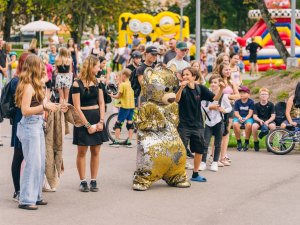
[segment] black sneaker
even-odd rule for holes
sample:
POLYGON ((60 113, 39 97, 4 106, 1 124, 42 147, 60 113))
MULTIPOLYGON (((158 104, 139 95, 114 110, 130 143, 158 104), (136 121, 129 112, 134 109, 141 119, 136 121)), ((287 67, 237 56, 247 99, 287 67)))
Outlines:
POLYGON ((192 158, 194 158, 194 156, 192 152, 191 153, 190 149, 187 149, 187 157, 192 158))
POLYGON ((14 192, 13 196, 13 200, 17 202, 19 202, 19 199, 20 191, 16 191, 18 192, 14 192))
POLYGON ((119 148, 120 147, 120 143, 117 141, 113 141, 113 142, 109 144, 109 146, 119 148))
POLYGON ((80 184, 80 191, 83 192, 89 192, 89 188, 87 182, 86 181, 82 181, 80 184))
POLYGON ((243 149, 245 152, 248 151, 249 145, 250 144, 245 142, 243 149))
POLYGON ((243 149, 242 142, 237 142, 237 150, 240 151, 243 149))
POLYGON ((98 189, 96 180, 92 180, 90 183, 90 191, 93 192, 98 192, 99 188, 98 189))
POLYGON ((259 150, 259 142, 257 141, 258 142, 254 142, 254 149, 257 153, 259 150))
POLYGON ((132 148, 132 143, 128 140, 130 139, 126 139, 126 140, 123 145, 124 145, 128 148, 132 148))

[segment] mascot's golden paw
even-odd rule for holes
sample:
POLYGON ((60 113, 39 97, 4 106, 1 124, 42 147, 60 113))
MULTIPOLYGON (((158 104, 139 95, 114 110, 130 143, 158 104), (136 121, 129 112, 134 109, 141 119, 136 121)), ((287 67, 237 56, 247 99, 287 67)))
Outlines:
POLYGON ((178 183, 175 185, 173 186, 180 188, 189 188, 191 185, 192 184, 188 181, 183 181, 185 182, 178 183))
POLYGON ((139 184, 133 184, 132 188, 134 189, 132 190, 139 191, 145 191, 149 188, 147 186, 139 184))

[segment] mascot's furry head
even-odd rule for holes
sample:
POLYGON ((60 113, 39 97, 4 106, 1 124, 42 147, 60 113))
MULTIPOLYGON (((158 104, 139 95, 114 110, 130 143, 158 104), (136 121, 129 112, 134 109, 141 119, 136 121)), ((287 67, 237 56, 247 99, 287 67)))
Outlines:
POLYGON ((150 68, 147 68, 144 73, 144 77, 143 94, 146 99, 152 101, 156 102, 158 104, 162 104, 166 105, 171 103, 175 101, 175 96, 176 98, 175 92, 177 89, 179 85, 179 81, 175 74, 176 68, 174 65, 168 68, 163 66, 162 64, 158 64, 154 69, 150 68))

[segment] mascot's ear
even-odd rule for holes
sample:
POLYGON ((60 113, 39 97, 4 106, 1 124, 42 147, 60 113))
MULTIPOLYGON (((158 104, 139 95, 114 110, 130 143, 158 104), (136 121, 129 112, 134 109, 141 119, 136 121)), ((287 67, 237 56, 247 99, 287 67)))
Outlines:
POLYGON ((152 68, 147 68, 144 72, 144 78, 143 78, 146 83, 148 84, 151 76, 152 76, 153 70, 152 68))
POLYGON ((174 74, 177 70, 177 66, 175 64, 171 64, 171 65, 167 67, 167 68, 173 72, 174 74))

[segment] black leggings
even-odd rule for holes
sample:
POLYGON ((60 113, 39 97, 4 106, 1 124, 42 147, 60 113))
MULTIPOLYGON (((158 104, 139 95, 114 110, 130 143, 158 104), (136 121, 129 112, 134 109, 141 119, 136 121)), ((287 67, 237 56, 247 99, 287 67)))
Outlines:
POLYGON ((14 152, 12 164, 11 169, 12 175, 15 191, 15 192, 20 191, 20 175, 21 165, 24 158, 23 155, 22 149, 16 148, 14 148, 14 152))
POLYGON ((204 135, 205 143, 204 153, 202 158, 202 162, 206 162, 208 149, 210 142, 212 136, 214 136, 214 148, 215 146, 213 160, 215 162, 217 162, 219 159, 221 147, 223 129, 223 122, 221 121, 214 126, 212 127, 205 125, 204 135))

